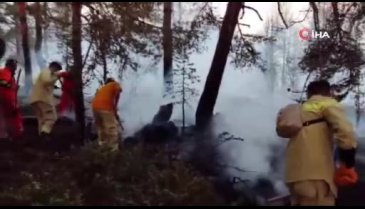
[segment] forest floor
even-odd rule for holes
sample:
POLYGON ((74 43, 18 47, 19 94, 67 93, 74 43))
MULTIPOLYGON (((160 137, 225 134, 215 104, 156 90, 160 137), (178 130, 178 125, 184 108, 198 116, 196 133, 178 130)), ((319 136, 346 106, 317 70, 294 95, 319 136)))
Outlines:
MULTIPOLYGON (((22 145, 6 140, 0 140, 0 205, 226 205, 231 203, 224 202, 216 192, 212 182, 207 178, 199 174, 186 164, 182 162, 172 162, 163 155, 147 153, 142 149, 124 150, 115 154, 104 149, 92 145, 81 148, 76 148, 58 153, 51 151, 52 147, 42 142, 37 135, 36 124, 33 118, 26 118, 25 123, 27 134, 24 140, 28 143, 22 145)), ((340 189, 337 204, 342 206, 365 205, 365 168, 365 148, 359 147, 358 154, 357 167, 360 177, 360 181, 356 186, 340 189)), ((55 124, 56 146, 66 149, 72 140, 72 134, 75 133, 74 127, 66 121, 62 121, 55 124)))
POLYGON ((0 140, 0 205, 107 205, 111 206, 116 205, 211 205, 225 205, 223 199, 218 195, 211 181, 197 172, 186 163, 177 161, 169 161, 163 153, 149 153, 139 147, 133 148, 119 152, 113 152, 105 147, 101 147, 91 144, 62 153, 51 152, 41 141, 23 146, 7 140, 0 140))
POLYGON ((0 205, 222 205, 227 204, 217 193, 211 180, 200 174, 186 163, 179 161, 171 161, 165 152, 151 152, 140 146, 123 149, 119 152, 113 152, 106 147, 96 146, 92 141, 83 147, 78 146, 73 137, 77 131, 76 127, 67 120, 58 120, 54 127, 54 135, 51 143, 45 143, 37 135, 37 124, 32 115, 26 114, 24 125, 26 134, 21 144, 5 139, 0 139, 0 205))
MULTIPOLYGON (((117 191, 115 182, 107 178, 124 179, 127 175, 143 177, 144 181, 150 181, 142 173, 149 173, 146 163, 154 164, 146 158, 136 158, 136 152, 121 156, 126 161, 140 162, 140 166, 125 165, 125 162, 116 161, 112 156, 106 156, 101 150, 95 151, 88 149, 83 151, 75 150, 68 153, 58 154, 51 152, 41 143, 34 143, 22 146, 6 140, 0 140, 0 205, 130 205, 153 205, 157 204, 168 205, 190 205, 195 204, 210 205, 223 204, 222 200, 218 200, 213 188, 209 181, 195 174, 191 175, 186 168, 179 165, 168 172, 157 181, 167 177, 181 187, 174 188, 173 184, 160 182, 154 186, 162 190, 149 193, 160 202, 154 202, 152 198, 148 201, 134 197, 135 194, 130 193, 124 198, 125 191, 117 191), (190 191, 182 188, 188 182, 194 183, 194 178, 198 180, 190 191), (174 190, 174 195, 165 198, 163 194, 164 189, 174 190), (121 167, 127 167, 128 171, 114 170, 115 162, 121 167), (198 192, 203 199, 193 199, 194 189, 198 192), (189 198, 183 198, 183 193, 189 191, 189 198), (183 171, 187 174, 183 177, 177 175, 183 171), (98 179, 97 174, 105 175, 105 178, 98 179), (118 171, 125 173, 122 177, 118 171), (181 198, 173 197, 180 194, 181 198), (123 199, 131 198, 129 201, 123 199), (114 161, 109 164, 109 160, 114 161), (142 164, 142 160, 147 161, 142 164), (101 195, 104 193, 109 195, 101 195)), ((363 196, 365 192, 365 163, 360 156, 356 166, 361 181, 356 185, 348 188, 340 188, 337 201, 337 206, 352 206, 365 205, 365 200, 363 196)), ((136 182, 133 186, 138 191, 145 192, 141 183, 136 182)), ((134 180, 128 180, 130 185, 134 180)), ((126 180, 121 180, 123 185, 126 180)))

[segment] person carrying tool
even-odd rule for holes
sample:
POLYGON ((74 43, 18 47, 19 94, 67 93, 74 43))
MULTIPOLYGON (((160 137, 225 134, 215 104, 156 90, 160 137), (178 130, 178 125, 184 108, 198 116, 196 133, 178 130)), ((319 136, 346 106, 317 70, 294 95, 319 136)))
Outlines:
POLYGON ((71 111, 74 109, 75 105, 74 93, 73 93, 75 88, 75 84, 73 79, 72 74, 70 71, 66 71, 59 74, 60 79, 62 79, 61 83, 62 85, 62 89, 61 87, 62 92, 59 105, 58 110, 60 114, 63 114, 66 109, 70 110, 71 111))
POLYGON ((41 71, 37 78, 32 90, 29 100, 36 117, 38 121, 38 127, 39 135, 44 139, 48 140, 52 131, 54 125, 57 119, 56 109, 55 108, 54 97, 53 92, 55 83, 59 78, 59 72, 62 68, 61 64, 57 62, 51 62, 48 68, 41 71))
POLYGON ((97 91, 93 100, 92 101, 92 107, 94 118, 95 125, 97 129, 98 137, 98 142, 100 146, 104 144, 112 148, 112 150, 119 150, 120 130, 119 126, 120 124, 119 118, 117 113, 120 94, 122 91, 121 85, 112 78, 108 78, 103 86, 97 91))
POLYGON ((4 119, 5 124, 8 137, 14 140, 18 139, 22 136, 23 132, 23 120, 18 106, 17 97, 18 85, 14 77, 17 66, 17 61, 14 59, 6 59, 6 63, 4 68, 0 69, 0 110, 4 119))
POLYGON ((324 80, 311 82, 308 86, 307 91, 308 100, 301 105, 299 111, 292 109, 293 114, 285 116, 285 108, 279 112, 277 123, 277 132, 279 136, 286 138, 290 138, 287 146, 285 164, 286 162, 285 180, 290 192, 292 205, 309 206, 323 205, 324 206, 334 206, 337 195, 337 186, 346 186, 355 184, 358 180, 358 175, 354 168, 357 143, 354 130, 352 125, 347 118, 343 108, 336 100, 331 97, 331 88, 329 83, 324 80), (340 166, 336 168, 333 156, 333 148, 336 144, 339 154, 340 166), (298 121, 300 121, 301 128, 295 132, 286 130, 291 128, 295 129, 293 125, 298 121), (295 115, 296 111, 299 114, 295 115))

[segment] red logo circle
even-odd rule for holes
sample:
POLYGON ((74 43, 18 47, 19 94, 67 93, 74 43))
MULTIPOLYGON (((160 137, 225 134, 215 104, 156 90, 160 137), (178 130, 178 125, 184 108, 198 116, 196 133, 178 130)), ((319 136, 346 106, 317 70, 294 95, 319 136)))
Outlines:
POLYGON ((300 30, 299 33, 299 37, 303 40, 307 40, 307 41, 311 39, 311 34, 310 32, 312 31, 308 30, 310 29, 304 28, 300 30))

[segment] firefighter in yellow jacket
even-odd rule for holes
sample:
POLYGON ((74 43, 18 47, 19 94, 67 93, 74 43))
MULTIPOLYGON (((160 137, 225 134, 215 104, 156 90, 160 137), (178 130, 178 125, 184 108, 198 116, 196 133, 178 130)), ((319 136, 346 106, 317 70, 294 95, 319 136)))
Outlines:
POLYGON ((49 138, 50 134, 57 119, 57 114, 55 109, 55 105, 53 93, 54 89, 55 82, 59 79, 58 73, 62 68, 61 64, 57 62, 51 62, 48 68, 41 71, 33 87, 32 91, 30 95, 30 103, 38 121, 38 129, 40 136, 45 138, 49 138))
POLYGON ((319 205, 335 206, 335 199, 337 196, 337 186, 351 185, 357 182, 358 178, 356 171, 354 170, 355 158, 355 152, 357 145, 354 130, 352 125, 346 117, 343 107, 335 100, 331 97, 330 84, 326 81, 315 81, 310 83, 307 89, 307 95, 308 99, 302 106, 302 121, 312 121, 318 119, 323 119, 323 122, 319 122, 311 124, 303 124, 303 127, 296 137, 290 139, 287 146, 286 155, 286 169, 285 174, 288 187, 291 194, 291 201, 292 205, 312 206, 319 205), (337 146, 341 163, 340 167, 336 169, 333 157, 334 149, 335 144, 337 146))
POLYGON ((117 150, 119 145, 119 138, 120 134, 119 127, 119 123, 117 115, 117 109, 119 101, 120 95, 122 91, 121 85, 112 78, 108 78, 104 86, 103 86, 97 91, 95 96, 92 102, 92 108, 94 117, 95 125, 97 129, 98 137, 98 141, 100 145, 104 144, 110 147, 114 150, 117 150))

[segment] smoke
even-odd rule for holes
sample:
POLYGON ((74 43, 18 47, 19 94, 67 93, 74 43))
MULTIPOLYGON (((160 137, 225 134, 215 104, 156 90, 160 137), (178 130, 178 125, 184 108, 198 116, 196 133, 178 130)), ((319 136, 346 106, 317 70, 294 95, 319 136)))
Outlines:
POLYGON ((157 112, 162 101, 162 89, 163 85, 162 80, 162 71, 157 71, 150 73, 143 72, 141 73, 131 73, 123 77, 122 85, 123 91, 121 98, 120 104, 120 109, 119 109, 121 117, 124 122, 123 124, 124 128, 124 135, 132 135, 136 131, 140 129, 145 125, 151 122, 155 113, 157 112))
POLYGON ((262 177, 270 179, 273 184, 277 186, 279 191, 285 191, 283 181, 283 166, 285 141, 277 137, 275 130, 276 120, 276 115, 279 109, 292 102, 287 96, 285 91, 280 92, 272 92, 266 79, 263 73, 257 69, 248 72, 226 71, 217 104, 216 105, 216 111, 222 115, 223 121, 217 123, 215 129, 216 133, 227 131, 235 135, 243 138, 245 142, 234 141, 223 144, 220 150, 227 155, 229 160, 227 164, 231 166, 237 167, 248 172, 243 172, 231 169, 226 171, 233 176, 237 176, 243 179, 248 179, 255 181, 262 177), (275 163, 273 157, 277 160, 275 163))
MULTIPOLYGON (((215 108, 215 113, 220 113, 220 120, 216 122, 215 130, 216 134, 226 131, 243 138, 245 142, 234 141, 224 143, 221 147, 221 152, 226 155, 228 160, 225 164, 246 170, 248 172, 242 172, 232 169, 226 171, 231 175, 255 181, 259 178, 265 177, 271 180, 279 193, 287 192, 283 182, 283 172, 284 150, 287 142, 277 137, 275 130, 275 121, 278 110, 287 104, 293 102, 286 91, 286 87, 273 91, 270 87, 268 81, 273 78, 268 77, 258 69, 254 68, 250 69, 234 70, 228 60, 222 83, 215 108)), ((139 130, 145 125, 151 122, 163 101, 162 96, 163 85, 162 64, 152 67, 151 60, 141 59, 139 64, 142 66, 138 72, 125 71, 121 82, 123 90, 119 105, 119 111, 124 127, 124 136, 128 136, 139 130)), ((194 63, 202 82, 193 85, 201 95, 218 39, 218 31, 213 31, 206 42, 207 50, 202 54, 195 54, 190 57, 190 61, 194 63)), ((62 55, 58 51, 56 41, 50 40, 47 45, 50 56, 44 55, 47 62, 55 59, 62 59, 62 55)), ((199 97, 189 99, 191 107, 187 109, 186 124, 194 124, 196 107, 199 97)), ((177 121, 181 120, 181 105, 175 105, 172 120, 177 121)), ((36 58, 40 58, 39 54, 32 58, 32 69, 38 69, 33 73, 34 77, 39 73, 36 58)), ((301 88, 306 76, 306 74, 294 83, 301 88)), ((89 88, 90 95, 94 94, 97 84, 89 88)), ((298 56, 298 47, 296 43, 293 47, 295 51, 294 55, 298 56)), ((83 43, 83 49, 85 52, 89 45, 83 43)), ((108 66, 113 69, 113 63, 108 66)))
MULTIPOLYGON (((238 167, 244 170, 251 171, 242 173, 235 170, 227 170, 227 172, 233 176, 238 176, 244 179, 250 179, 254 181, 261 177, 266 177, 270 179, 274 185, 281 191, 285 191, 283 184, 283 175, 282 170, 283 152, 286 142, 276 136, 275 127, 276 114, 281 107, 291 102, 287 94, 286 90, 276 92, 272 92, 268 85, 267 79, 263 73, 258 69, 234 70, 232 65, 228 62, 225 71, 215 109, 215 113, 220 113, 222 119, 216 122, 215 130, 216 134, 227 131, 236 136, 244 138, 245 142, 228 142, 221 146, 221 152, 228 156, 229 161, 225 164, 232 166, 238 167), (272 162, 273 157, 277 158, 280 165, 273 168, 272 162)), ((124 122, 124 135, 130 135, 142 128, 146 124, 151 122, 154 115, 157 111, 162 101, 162 90, 163 86, 162 77, 162 68, 157 67, 151 71, 143 70, 140 72, 133 72, 125 73, 122 81, 123 91, 120 104, 120 115, 124 122)), ((218 34, 213 32, 207 43, 208 49, 205 53, 191 56, 191 61, 193 62, 202 81, 194 86, 201 95, 213 56, 218 34)), ((195 112, 198 102, 199 97, 190 99, 191 107, 187 109, 187 124, 194 124, 195 112)), ((181 120, 181 114, 180 105, 175 105, 172 120, 176 121, 181 120)), ((150 69, 147 66, 143 69, 150 69)))
POLYGON ((43 69, 47 67, 47 64, 43 56, 42 50, 37 51, 39 52, 35 51, 35 53, 36 61, 38 65, 38 67, 39 69, 43 69))

